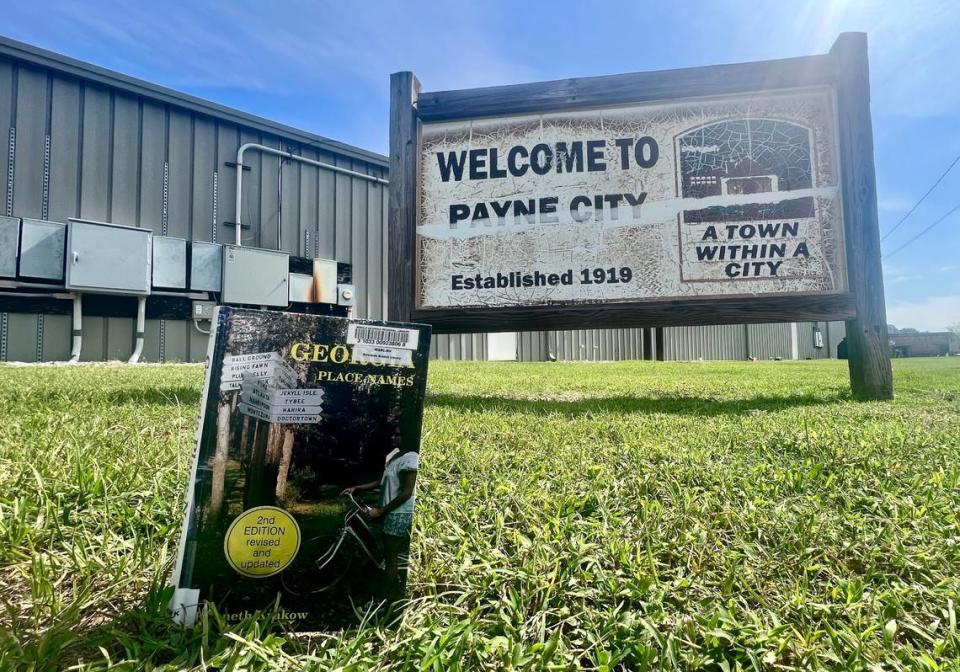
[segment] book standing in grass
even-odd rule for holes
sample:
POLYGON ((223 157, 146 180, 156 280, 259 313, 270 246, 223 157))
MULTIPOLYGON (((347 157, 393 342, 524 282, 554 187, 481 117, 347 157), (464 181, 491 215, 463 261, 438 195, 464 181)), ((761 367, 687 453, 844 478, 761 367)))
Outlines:
POLYGON ((276 609, 279 618, 293 629, 307 630, 348 624, 368 605, 394 602, 403 596, 413 514, 430 336, 429 326, 220 307, 211 341, 194 466, 187 494, 187 508, 173 583, 176 590, 170 607, 177 621, 191 625, 199 607, 212 603, 228 621, 238 621, 258 610, 276 609))

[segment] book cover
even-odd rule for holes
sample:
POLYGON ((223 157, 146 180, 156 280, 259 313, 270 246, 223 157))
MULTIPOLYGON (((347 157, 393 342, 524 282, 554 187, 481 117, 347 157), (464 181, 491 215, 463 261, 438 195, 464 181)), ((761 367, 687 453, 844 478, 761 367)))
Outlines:
POLYGON ((238 621, 257 610, 273 610, 290 629, 313 630, 350 624, 360 612, 376 605, 398 603, 404 592, 419 459, 419 448, 430 339, 429 326, 323 316, 220 307, 211 338, 194 463, 178 557, 172 578, 175 590, 170 609, 178 622, 192 626, 198 609, 211 602, 228 621, 238 621))

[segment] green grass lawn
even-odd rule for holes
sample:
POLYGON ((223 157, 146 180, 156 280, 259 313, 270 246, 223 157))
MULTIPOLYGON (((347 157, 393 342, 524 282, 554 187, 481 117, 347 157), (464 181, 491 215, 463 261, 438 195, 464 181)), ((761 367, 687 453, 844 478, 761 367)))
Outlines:
POLYGON ((851 402, 844 362, 542 364, 432 363, 410 584, 412 602, 400 625, 373 622, 346 632, 303 636, 279 632, 266 617, 226 626, 211 613, 196 631, 182 631, 167 623, 164 586, 176 549, 203 375, 197 366, 0 367, 0 669, 431 669, 897 669, 956 669, 960 648, 956 614, 960 584, 960 359, 895 361, 896 402, 851 402))

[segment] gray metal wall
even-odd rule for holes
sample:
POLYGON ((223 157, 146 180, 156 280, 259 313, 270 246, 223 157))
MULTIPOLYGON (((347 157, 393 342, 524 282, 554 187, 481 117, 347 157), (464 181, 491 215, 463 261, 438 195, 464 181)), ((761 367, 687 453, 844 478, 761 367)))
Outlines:
POLYGON ((434 335, 431 342, 430 355, 432 359, 449 360, 487 360, 486 334, 456 334, 454 335, 434 335))
POLYGON ((674 360, 707 359, 746 359, 747 353, 744 327, 740 325, 724 325, 720 326, 690 327, 672 327, 664 330, 664 354, 666 359, 674 360))
MULTIPOLYGON (((643 359, 643 332, 639 329, 609 329, 605 330, 583 330, 546 332, 541 345, 541 360, 550 356, 562 361, 603 361, 610 360, 643 359)), ((525 359, 534 355, 532 350, 523 350, 523 341, 521 347, 525 359)))
MULTIPOLYGON (((792 358, 791 324, 775 324, 669 327, 664 329, 664 355, 667 360, 720 359, 743 360, 753 357, 760 359, 792 358)), ((605 361, 642 358, 644 333, 642 329, 610 329, 531 333, 520 333, 518 340, 518 358, 523 361, 542 361, 553 358, 564 361, 605 361)), ((798 358, 805 359, 835 358, 837 345, 844 336, 844 322, 824 323, 820 325, 824 338, 824 348, 814 348, 813 323, 801 323, 797 325, 798 358)))

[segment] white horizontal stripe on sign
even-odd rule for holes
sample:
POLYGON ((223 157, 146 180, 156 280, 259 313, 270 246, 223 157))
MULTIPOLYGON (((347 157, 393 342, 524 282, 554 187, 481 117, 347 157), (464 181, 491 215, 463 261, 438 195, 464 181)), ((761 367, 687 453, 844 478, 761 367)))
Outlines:
MULTIPOLYGON (((784 191, 731 195, 727 194, 700 198, 681 198, 661 200, 648 200, 638 207, 640 212, 634 216, 599 222, 589 221, 560 221, 550 226, 555 227, 570 226, 578 228, 593 227, 599 231, 629 226, 656 224, 675 219, 683 210, 697 210, 715 207, 726 207, 759 204, 773 204, 781 201, 812 197, 835 199, 839 193, 837 185, 784 191)), ((417 227, 416 232, 418 236, 435 239, 466 239, 482 236, 518 233, 545 229, 543 224, 520 224, 498 225, 496 218, 474 219, 470 224, 451 228, 448 223, 429 223, 417 227)))

